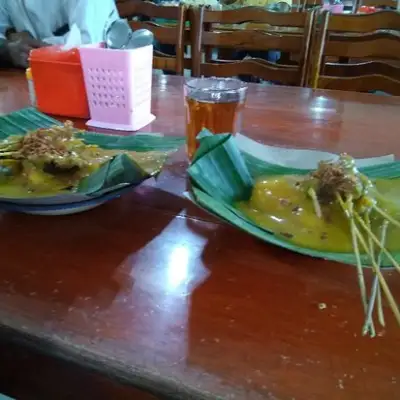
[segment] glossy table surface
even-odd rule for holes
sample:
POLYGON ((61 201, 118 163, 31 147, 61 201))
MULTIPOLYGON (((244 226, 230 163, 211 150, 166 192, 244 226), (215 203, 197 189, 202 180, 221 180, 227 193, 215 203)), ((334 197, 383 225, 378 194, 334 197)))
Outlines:
MULTIPOLYGON (((5 213, 0 216, 0 245, 2 257, 0 272, 0 331, 27 338, 41 351, 54 357, 65 358, 151 392, 160 397, 190 399, 198 398, 310 400, 329 399, 341 400, 368 399, 391 400, 400 397, 400 365, 398 358, 400 331, 388 311, 388 328, 374 339, 361 337, 362 313, 354 267, 301 256, 264 243, 204 213, 183 197, 186 186, 186 163, 183 150, 174 155, 157 181, 148 182, 132 193, 90 212, 68 217, 40 217, 5 213), (318 304, 324 302, 327 308, 320 311, 318 304)), ((371 156, 393 153, 399 156, 400 98, 341 92, 250 85, 242 133, 265 143, 283 146, 324 149, 335 152, 347 151, 355 156, 371 156)), ((156 76, 153 88, 153 110, 158 119, 143 130, 171 135, 184 135, 184 118, 181 77, 156 76)), ((0 75, 0 114, 28 105, 25 79, 22 73, 2 71, 0 75)), ((400 279, 390 270, 386 276, 394 294, 400 298, 400 279)))

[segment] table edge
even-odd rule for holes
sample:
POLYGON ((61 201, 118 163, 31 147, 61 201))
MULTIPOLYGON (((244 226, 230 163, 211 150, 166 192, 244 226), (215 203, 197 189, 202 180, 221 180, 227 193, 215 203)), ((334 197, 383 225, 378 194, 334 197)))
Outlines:
POLYGON ((181 382, 174 381, 170 378, 163 378, 158 373, 135 366, 130 367, 130 374, 127 370, 126 366, 119 364, 117 360, 109 358, 96 361, 96 354, 83 348, 72 347, 67 347, 47 337, 40 337, 23 332, 0 322, 0 340, 6 343, 11 343, 23 347, 29 348, 41 354, 55 358, 61 361, 72 363, 89 372, 96 373, 107 377, 119 383, 130 386, 166 400, 186 400, 189 398, 195 400, 219 400, 223 398, 191 387, 181 382), (103 363, 104 368, 100 367, 103 363))

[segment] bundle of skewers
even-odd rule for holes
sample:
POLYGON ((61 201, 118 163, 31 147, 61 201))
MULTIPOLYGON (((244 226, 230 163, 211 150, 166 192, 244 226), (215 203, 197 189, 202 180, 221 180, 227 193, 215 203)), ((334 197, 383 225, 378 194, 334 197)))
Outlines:
POLYGON ((356 168, 354 159, 343 153, 336 162, 320 162, 318 168, 304 179, 300 184, 301 188, 305 191, 311 200, 316 214, 320 218, 325 218, 332 206, 339 206, 348 221, 352 240, 352 246, 356 260, 358 280, 365 319, 362 331, 364 335, 376 336, 374 317, 375 311, 380 325, 385 328, 385 320, 383 308, 383 295, 395 316, 396 321, 400 326, 400 312, 396 301, 385 279, 382 269, 384 259, 400 273, 400 265, 386 247, 387 236, 390 225, 400 228, 400 223, 391 213, 390 208, 386 207, 383 200, 379 195, 373 182, 356 168), (361 254, 367 255, 375 277, 368 292, 364 274, 364 267, 361 254), (380 227, 379 232, 374 231, 371 222, 380 227))

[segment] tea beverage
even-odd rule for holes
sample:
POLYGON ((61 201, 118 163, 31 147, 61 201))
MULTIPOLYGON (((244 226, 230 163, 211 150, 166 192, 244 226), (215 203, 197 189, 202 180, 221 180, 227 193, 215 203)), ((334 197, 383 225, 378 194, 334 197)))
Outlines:
POLYGON ((245 84, 237 79, 211 78, 201 78, 190 80, 185 86, 186 129, 187 147, 187 152, 190 159, 191 159, 198 145, 196 138, 200 131, 205 127, 214 134, 229 133, 235 134, 240 131, 241 125, 241 113, 244 106, 247 88, 245 84))
POLYGON ((189 157, 192 158, 193 154, 197 147, 197 142, 196 137, 203 128, 208 128, 213 134, 226 133, 231 133, 235 134, 239 129, 240 121, 240 113, 242 105, 238 102, 206 102, 191 98, 186 98, 187 108, 186 112, 187 114, 187 149, 189 157))

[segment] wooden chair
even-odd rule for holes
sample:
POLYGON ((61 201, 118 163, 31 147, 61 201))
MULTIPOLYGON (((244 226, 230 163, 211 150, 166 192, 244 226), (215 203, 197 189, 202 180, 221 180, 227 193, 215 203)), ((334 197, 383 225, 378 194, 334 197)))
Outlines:
POLYGON ((395 95, 400 95, 400 69, 399 65, 400 53, 400 14, 393 11, 384 11, 371 14, 355 15, 334 15, 324 10, 321 15, 321 23, 314 53, 315 57, 312 63, 311 85, 315 88, 322 88, 357 91, 364 92, 376 90, 382 91, 395 95), (345 57, 350 60, 350 64, 334 63, 325 63, 326 57, 345 57))
POLYGON ((302 86, 307 82, 308 62, 310 54, 310 44, 312 28, 314 20, 314 12, 278 13, 254 7, 246 7, 241 9, 225 11, 214 11, 202 7, 190 9, 192 56, 192 76, 218 76, 225 77, 241 75, 252 75, 265 80, 276 81, 285 84, 302 86), (216 60, 210 60, 207 56, 205 62, 202 62, 202 52, 203 48, 236 49, 251 51, 276 50, 289 53, 299 54, 299 65, 283 65, 269 62, 260 58, 246 58, 240 61, 216 60), (253 30, 235 29, 234 24, 250 23, 265 24, 265 30, 253 30), (224 26, 229 26, 229 30, 225 30, 224 26), (292 33, 287 33, 288 29, 292 29, 292 33), (273 29, 278 27, 280 31, 273 29))
POLYGON ((188 38, 188 34, 185 31, 185 27, 187 11, 186 6, 160 6, 146 1, 136 0, 121 0, 117 3, 117 7, 120 17, 129 19, 130 26, 135 30, 140 29, 150 29, 159 43, 171 45, 175 45, 175 56, 168 55, 156 50, 154 51, 153 64, 153 68, 171 71, 175 72, 180 75, 183 75, 185 62, 184 58, 185 42, 185 34, 188 38), (171 24, 157 23, 153 19, 171 20, 171 24), (144 17, 142 21, 136 17, 144 17))
POLYGON ((300 11, 305 11, 308 9, 315 7, 319 7, 323 5, 323 0, 298 0, 301 1, 300 7, 300 11))

